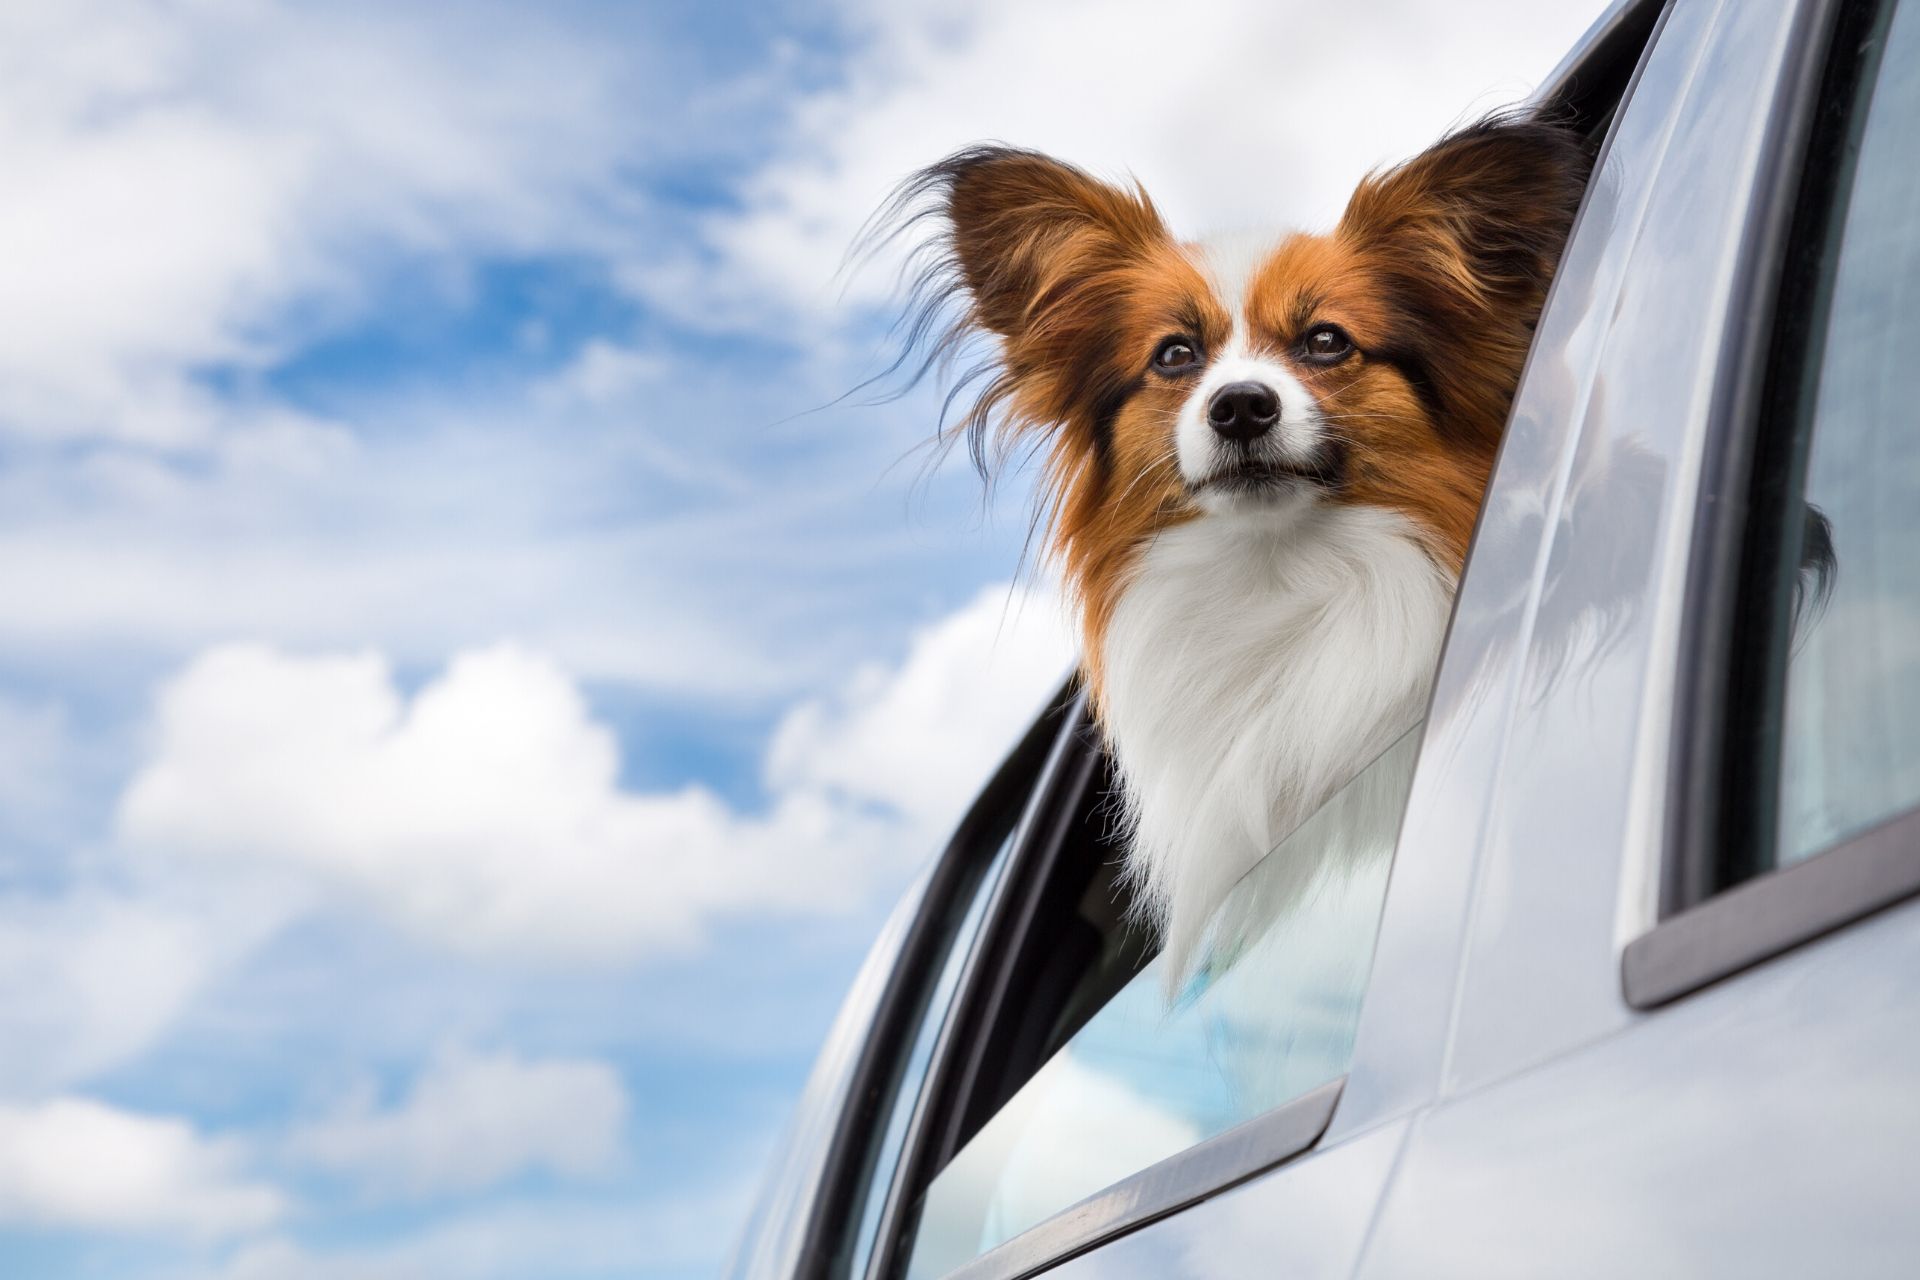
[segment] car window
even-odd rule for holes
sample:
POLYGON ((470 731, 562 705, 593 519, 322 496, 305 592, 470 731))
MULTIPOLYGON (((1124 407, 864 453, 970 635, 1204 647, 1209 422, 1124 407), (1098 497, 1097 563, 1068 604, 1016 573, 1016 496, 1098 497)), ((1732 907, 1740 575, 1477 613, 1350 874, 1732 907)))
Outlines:
POLYGON ((1744 262, 1732 286, 1733 324, 1706 444, 1676 710, 1677 745, 1658 921, 1621 951, 1622 996, 1635 1008, 1653 1008, 1842 928, 1920 891, 1920 514, 1920 200, 1911 139, 1920 128, 1920 0, 1846 0, 1811 9, 1778 84, 1763 156, 1756 157, 1744 262))
POLYGON ((1920 165, 1915 165, 1914 140, 1920 129, 1920 4, 1888 5, 1879 73, 1871 79, 1852 182, 1830 244, 1832 281, 1805 413, 1808 450, 1804 491, 1816 543, 1802 554, 1826 578, 1801 590, 1800 633, 1793 638, 1786 674, 1776 862, 1803 859, 1920 802, 1920 165))
POLYGON ((1417 728, 1383 754, 1245 876, 1215 916, 1199 960, 1181 973, 1169 972, 1165 956, 1147 962, 1085 1018, 936 1175, 918 1201, 908 1280, 937 1277, 1116 1182, 1342 1077, 1348 1067, 1400 816, 1406 801, 1418 739, 1417 728))
POLYGON ((1779 411, 1789 417, 1786 447, 1777 463, 1784 488, 1770 620, 1781 668, 1756 745, 1777 755, 1774 812, 1759 821, 1745 856, 1728 862, 1720 888, 1804 860, 1860 835, 1920 803, 1920 167, 1914 164, 1913 139, 1920 130, 1920 2, 1882 4, 1857 46, 1867 52, 1844 102, 1845 124, 1831 140, 1837 154, 1823 157, 1833 178, 1821 235, 1802 251, 1813 257, 1798 385, 1779 411))

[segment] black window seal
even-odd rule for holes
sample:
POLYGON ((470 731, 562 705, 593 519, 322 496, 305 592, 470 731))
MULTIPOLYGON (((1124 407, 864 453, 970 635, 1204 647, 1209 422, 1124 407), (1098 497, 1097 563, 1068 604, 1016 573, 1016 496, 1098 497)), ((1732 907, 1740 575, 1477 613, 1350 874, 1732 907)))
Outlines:
POLYGON ((1012 811, 1013 840, 1022 840, 1022 826, 1031 822, 1042 779, 1066 726, 1075 719, 1081 694, 1077 675, 1064 684, 996 770, 963 817, 935 865, 876 1006, 847 1087, 846 1100, 827 1149, 802 1240, 793 1280, 822 1280, 849 1255, 850 1233, 859 1223, 855 1211, 903 1057, 908 1052, 950 941, 956 913, 962 913, 1000 842, 992 836, 1012 811))
POLYGON ((1800 379, 1808 372, 1806 319, 1781 303, 1807 288, 1811 257, 1792 258, 1793 246, 1816 242, 1835 213, 1835 191, 1819 181, 1840 157, 1827 104, 1850 98, 1860 54, 1851 45, 1880 5, 1846 0, 1805 0, 1795 15, 1788 61, 1772 102, 1729 304, 1730 322, 1711 399, 1681 628, 1658 922, 1623 949, 1620 980, 1627 1005, 1648 1010, 1792 949, 1920 890, 1880 852, 1858 853, 1859 841, 1879 842, 1883 827, 1795 864, 1717 893, 1733 854, 1773 835, 1753 797, 1777 795, 1774 763, 1755 747, 1761 696, 1785 666, 1781 646, 1748 644, 1741 624, 1766 576, 1777 575, 1779 545, 1755 521, 1778 521, 1787 514, 1780 469, 1800 379))
POLYGON ((1048 878, 1079 818, 1088 791, 1099 775, 1102 745, 1089 717, 1085 692, 1077 691, 1060 722, 1052 751, 1005 872, 1000 879, 936 1045, 894 1174, 869 1266, 868 1276, 888 1276, 905 1263, 900 1249, 915 1219, 917 1192, 946 1161, 961 1119, 960 1110, 982 1068, 979 1056, 986 1040, 985 1029, 993 1025, 1013 993, 1010 955, 1014 943, 1031 931, 1034 889, 1048 878))
POLYGON ((1645 57, 1672 7, 1672 0, 1635 0, 1614 10, 1587 38, 1577 57, 1535 92, 1539 110, 1550 117, 1566 119, 1570 126, 1598 137, 1629 98, 1645 57))

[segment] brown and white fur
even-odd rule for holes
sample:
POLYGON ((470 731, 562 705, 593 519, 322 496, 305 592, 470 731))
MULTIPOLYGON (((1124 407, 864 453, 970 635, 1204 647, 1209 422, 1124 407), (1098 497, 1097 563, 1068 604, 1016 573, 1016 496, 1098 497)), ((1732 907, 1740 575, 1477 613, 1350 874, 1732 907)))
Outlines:
POLYGON ((1589 152, 1578 134, 1529 117, 1482 120, 1360 186, 1333 232, 1183 244, 1171 235, 1143 190, 1113 186, 1041 154, 995 146, 966 150, 921 173, 902 199, 941 225, 922 276, 923 324, 947 302, 960 308, 946 345, 983 333, 999 340, 981 392, 963 421, 977 454, 1031 444, 1045 457, 1041 523, 1079 612, 1085 681, 1121 774, 1133 883, 1177 968, 1236 879, 1422 714, 1462 561, 1545 291, 1585 184, 1589 152))

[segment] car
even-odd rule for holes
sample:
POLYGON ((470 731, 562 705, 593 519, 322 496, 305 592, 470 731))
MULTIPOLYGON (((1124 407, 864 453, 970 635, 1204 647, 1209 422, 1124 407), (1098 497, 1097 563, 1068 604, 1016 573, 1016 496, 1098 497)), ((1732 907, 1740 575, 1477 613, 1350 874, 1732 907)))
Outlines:
POLYGON ((1920 1272, 1920 1230, 1910 1180, 1920 1142, 1920 262, 1920 0, 1617 0, 1543 88, 1539 102, 1602 140, 1597 167, 1544 312, 1471 548, 1426 720, 1332 804, 1387 803, 1396 821, 1335 851, 1349 825, 1311 818, 1234 891, 1195 974, 1167 974, 1128 917, 1109 802, 1110 765, 1073 684, 1044 710, 885 928, 835 1023, 730 1269, 735 1280, 995 1280, 1267 1275, 1364 1277, 1910 1275, 1920 1272), (1280 882, 1301 865, 1327 868, 1307 891, 1280 882))

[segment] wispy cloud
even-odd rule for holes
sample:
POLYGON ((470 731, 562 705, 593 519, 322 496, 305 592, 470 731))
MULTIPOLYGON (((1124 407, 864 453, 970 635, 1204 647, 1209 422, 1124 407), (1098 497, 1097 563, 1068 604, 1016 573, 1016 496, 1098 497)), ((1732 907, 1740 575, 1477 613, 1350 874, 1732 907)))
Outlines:
POLYGON ((173 1232, 214 1237, 255 1230, 271 1224, 287 1207, 281 1193, 240 1173, 245 1153, 235 1142, 204 1138, 185 1120, 136 1114, 81 1097, 59 1097, 33 1106, 0 1105, 0 1221, 30 1226, 173 1232))
POLYGON ((631 69, 604 47, 523 10, 490 7, 457 24, 389 8, 202 3, 155 7, 113 0, 9 8, 0 19, 0 168, 9 174, 9 197, 0 213, 0 308, 0 427, 33 435, 101 435, 185 448, 206 443, 232 420, 230 408, 192 376, 210 365, 260 366, 286 351, 319 318, 364 304, 365 256, 609 248, 632 233, 641 211, 620 181, 621 162, 643 132, 624 98, 631 69))
MULTIPOLYGON (((836 311, 835 273, 859 227, 904 176, 963 145, 994 139, 1045 150, 1107 175, 1136 175, 1182 234, 1331 223, 1355 181, 1370 168, 1408 156, 1471 112, 1517 101, 1548 71, 1591 21, 1598 3, 1515 4, 1505 0, 1469 0, 1441 5, 1402 0, 1352 7, 1240 0, 1176 18, 1153 0, 888 4, 875 1, 847 5, 853 45, 843 76, 798 100, 784 144, 745 184, 742 207, 713 214, 705 228, 722 283, 782 300, 785 310, 714 308, 733 321, 836 311)), ((892 283, 882 270, 850 278, 854 301, 883 301, 892 283)))
POLYGON ((604 1175, 620 1162, 630 1103, 618 1074, 608 1063, 590 1059, 525 1059, 511 1052, 481 1052, 443 1051, 421 1071, 401 1100, 383 1109, 369 1089, 293 1132, 286 1146, 291 1160, 352 1178, 373 1193, 414 1198, 449 1192, 472 1193, 535 1171, 573 1179, 604 1175))
POLYGON ((717 1240, 745 1211, 747 1187, 724 1184, 710 1187, 683 1188, 639 1205, 624 1200, 496 1205, 479 1212, 439 1220, 395 1239, 316 1247, 279 1237, 247 1245, 209 1273, 213 1280, 502 1280, 508 1277, 539 1276, 546 1280, 571 1280, 576 1277, 655 1277, 711 1274, 720 1249, 717 1240))
POLYGON ((8 1047, 0 1062, 0 1098, 35 1098, 95 1077, 142 1053, 167 1032, 209 981, 242 956, 285 917, 263 902, 235 902, 230 894, 196 898, 169 885, 149 885, 143 890, 89 883, 85 872, 76 872, 66 886, 41 894, 12 893, 0 898, 0 1038, 8 1047))

